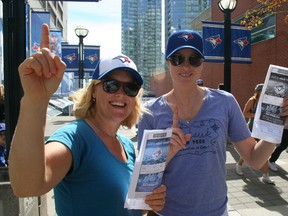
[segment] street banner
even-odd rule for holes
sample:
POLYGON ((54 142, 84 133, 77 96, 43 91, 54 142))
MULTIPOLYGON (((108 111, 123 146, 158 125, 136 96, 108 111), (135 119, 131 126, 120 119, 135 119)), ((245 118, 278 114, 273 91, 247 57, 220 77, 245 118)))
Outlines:
MULTIPOLYGON (((79 63, 78 59, 79 59, 78 45, 62 44, 62 59, 66 64, 66 72, 74 72, 75 75, 78 76, 79 68, 79 63)), ((84 45, 84 73, 89 73, 89 76, 93 76, 92 75, 99 60, 100 56, 100 46, 84 45)))
POLYGON ((78 72, 79 68, 78 67, 78 45, 62 44, 62 62, 63 60, 66 64, 66 71, 64 72, 78 72))
POLYGON ((40 40, 42 28, 42 26, 45 22, 49 27, 50 23, 50 13, 48 12, 44 12, 40 11, 42 12, 32 12, 31 15, 31 45, 30 43, 31 54, 33 54, 40 50, 40 40))
MULTIPOLYGON (((222 22, 203 21, 203 33, 204 53, 206 62, 224 62, 224 23, 222 22)), ((236 24, 231 24, 231 63, 251 63, 251 30, 246 29, 244 25, 236 24)))
POLYGON ((89 71, 89 73, 91 77, 99 60, 100 56, 100 47, 98 46, 84 45, 84 70, 87 74, 89 71))

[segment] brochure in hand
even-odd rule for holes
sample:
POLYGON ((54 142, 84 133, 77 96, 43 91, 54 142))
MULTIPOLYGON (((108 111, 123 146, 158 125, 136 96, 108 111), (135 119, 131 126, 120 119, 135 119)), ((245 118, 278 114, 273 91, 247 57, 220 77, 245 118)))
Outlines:
POLYGON ((285 123, 285 117, 280 116, 281 111, 283 106, 283 100, 284 96, 288 95, 288 68, 278 66, 274 65, 270 65, 267 73, 265 81, 259 100, 255 115, 253 127, 252 132, 252 137, 265 140, 277 144, 281 142, 283 130, 285 123))
POLYGON ((150 194, 153 190, 161 185, 163 175, 165 168, 167 156, 169 150, 170 140, 172 133, 172 129, 168 129, 164 130, 144 130, 143 136, 139 153, 136 159, 131 181, 124 207, 131 209, 137 209, 150 210, 151 208, 145 203, 145 199, 146 195, 150 194))

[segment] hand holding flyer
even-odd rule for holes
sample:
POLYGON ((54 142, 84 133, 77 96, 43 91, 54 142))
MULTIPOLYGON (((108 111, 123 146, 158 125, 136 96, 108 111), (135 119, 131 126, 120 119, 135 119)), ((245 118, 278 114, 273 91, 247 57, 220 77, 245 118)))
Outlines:
POLYGON ((169 149, 171 134, 172 136, 172 129, 167 129, 165 130, 144 130, 144 132, 139 153, 136 159, 135 165, 130 185, 126 199, 124 207, 131 209, 135 209, 152 210, 145 202, 146 195, 150 194, 153 190, 161 185, 163 175, 166 163, 166 161, 169 149))
POLYGON ((260 97, 255 115, 253 127, 252 132, 252 137, 265 140, 277 144, 281 142, 282 135, 285 122, 285 118, 280 115, 282 110, 283 104, 283 99, 288 93, 288 68, 272 65, 270 65, 268 70, 262 92, 260 97))

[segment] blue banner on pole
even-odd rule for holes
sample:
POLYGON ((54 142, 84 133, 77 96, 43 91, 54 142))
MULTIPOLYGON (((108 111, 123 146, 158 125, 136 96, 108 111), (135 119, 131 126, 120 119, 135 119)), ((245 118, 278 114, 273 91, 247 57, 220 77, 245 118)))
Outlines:
POLYGON ((40 42, 42 27, 42 26, 45 22, 49 27, 50 21, 50 13, 48 12, 32 12, 31 15, 31 46, 30 44, 31 49, 31 53, 33 54, 40 50, 40 42))
MULTIPOLYGON (((76 76, 78 76, 79 68, 79 64, 78 59, 79 55, 78 50, 78 45, 62 44, 62 59, 66 64, 66 72, 74 72, 76 76)), ((90 77, 92 75, 99 60, 100 56, 100 47, 98 46, 84 45, 84 73, 89 73, 90 77)))
POLYGON ((84 72, 87 73, 89 72, 89 74, 91 77, 99 60, 100 56, 100 47, 98 46, 88 46, 84 45, 84 72))
MULTIPOLYGON (((224 26, 223 22, 202 21, 203 23, 203 36, 205 61, 210 62, 224 62, 224 26)), ((251 63, 251 30, 246 29, 245 26, 237 24, 231 24, 231 59, 232 63, 251 63)))

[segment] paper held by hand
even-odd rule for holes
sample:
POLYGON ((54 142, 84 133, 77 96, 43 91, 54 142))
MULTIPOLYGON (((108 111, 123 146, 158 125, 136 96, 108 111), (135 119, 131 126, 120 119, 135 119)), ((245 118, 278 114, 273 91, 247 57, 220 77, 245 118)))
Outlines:
POLYGON ((124 208, 134 209, 151 210, 151 209, 145 202, 146 195, 151 194, 153 190, 161 185, 163 174, 165 169, 166 161, 169 149, 171 134, 172 136, 172 129, 168 129, 164 130, 144 130, 143 136, 139 153, 136 160, 128 193, 126 198, 124 208))
POLYGON ((260 96, 255 115, 253 127, 252 132, 252 137, 265 140, 269 142, 277 144, 281 142, 284 126, 288 124, 288 120, 284 117, 280 115, 282 110, 283 104, 283 99, 288 93, 288 68, 278 66, 274 65, 270 65, 266 76, 264 85, 260 96))

